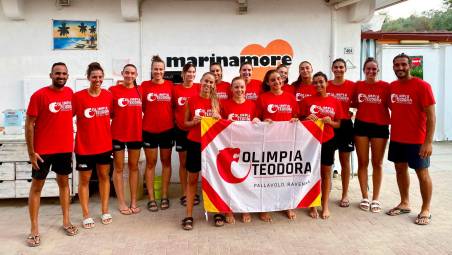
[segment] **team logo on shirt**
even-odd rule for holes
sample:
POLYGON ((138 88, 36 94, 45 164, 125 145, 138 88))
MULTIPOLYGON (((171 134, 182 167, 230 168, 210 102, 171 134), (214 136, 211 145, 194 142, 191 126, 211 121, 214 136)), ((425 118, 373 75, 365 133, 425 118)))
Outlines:
POLYGON ((391 94, 391 101, 392 103, 403 104, 412 104, 413 100, 412 100, 410 95, 408 94, 391 94))
POLYGON ((249 121, 251 120, 250 115, 251 114, 243 113, 238 114, 232 113, 228 115, 228 120, 237 121, 249 121))
POLYGON ((194 113, 195 113, 195 116, 202 117, 211 117, 213 114, 212 110, 210 109, 206 111, 207 110, 201 109, 196 109, 194 113))
POLYGON ((247 93, 245 94, 245 98, 249 100, 257 100, 258 96, 255 92, 250 92, 252 93, 247 93))
POLYGON ((240 155, 240 148, 223 148, 219 153, 216 160, 217 164, 218 171, 223 180, 231 184, 235 184, 243 182, 247 178, 251 171, 251 164, 248 169, 242 169, 238 163, 240 155), (239 174, 238 172, 245 172, 246 174, 242 177, 236 177, 234 173, 239 174))
POLYGON ((177 100, 178 105, 180 106, 184 106, 186 104, 187 100, 187 98, 185 97, 179 97, 177 100))
POLYGON ((147 95, 147 99, 149 102, 158 101, 170 101, 171 99, 171 95, 170 97, 169 93, 150 93, 147 95))
POLYGON ((306 94, 298 92, 295 94, 296 101, 298 101, 298 102, 303 100, 305 98, 311 96, 310 94, 306 94))
POLYGON ((129 105, 130 106, 141 106, 141 100, 138 98, 119 98, 117 102, 119 107, 125 107, 129 105))
POLYGON ((72 106, 71 101, 65 101, 61 102, 54 102, 50 103, 48 107, 49 111, 53 113, 57 113, 61 111, 68 111, 72 110, 72 106))
POLYGON ((98 107, 96 108, 86 108, 84 111, 84 116, 89 119, 95 117, 109 116, 110 114, 108 107, 98 107))
POLYGON ((324 106, 312 105, 310 108, 310 113, 313 114, 321 114, 327 116, 333 116, 335 115, 335 111, 334 108, 328 106, 324 106))
POLYGON ((228 96, 226 92, 217 92, 217 95, 218 99, 228 99, 228 96))
POLYGON ((348 94, 344 93, 327 93, 327 95, 332 96, 338 100, 340 101, 347 102, 350 100, 348 94))
POLYGON ((367 94, 367 95, 363 93, 359 93, 358 96, 358 102, 361 103, 365 102, 368 103, 377 104, 381 104, 382 101, 379 95, 375 94, 367 94))
POLYGON ((286 104, 269 104, 267 107, 267 111, 270 113, 274 113, 278 112, 285 113, 291 113, 292 111, 292 107, 290 105, 286 104))

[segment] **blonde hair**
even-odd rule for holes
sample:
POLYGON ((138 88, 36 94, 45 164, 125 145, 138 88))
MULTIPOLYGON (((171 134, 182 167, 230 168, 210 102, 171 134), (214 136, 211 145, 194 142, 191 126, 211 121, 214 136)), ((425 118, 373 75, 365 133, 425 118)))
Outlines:
MULTIPOLYGON (((220 106, 216 90, 216 85, 214 81, 214 85, 211 88, 210 93, 211 105, 212 109, 215 113, 220 114, 220 106)), ((215 77, 214 73, 210 72, 207 72, 203 74, 201 80, 203 80, 204 79, 206 75, 211 75, 214 79, 215 81, 215 77)))

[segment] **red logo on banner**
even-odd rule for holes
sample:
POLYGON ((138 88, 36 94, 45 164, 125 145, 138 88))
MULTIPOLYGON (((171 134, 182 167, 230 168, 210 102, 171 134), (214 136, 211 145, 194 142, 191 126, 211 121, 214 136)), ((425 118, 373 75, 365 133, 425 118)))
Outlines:
POLYGON ((229 183, 235 184, 243 182, 247 178, 249 174, 251 169, 251 164, 250 166, 247 173, 244 177, 240 178, 235 177, 233 173, 232 172, 232 163, 234 162, 238 162, 240 153, 240 149, 238 148, 225 148, 225 149, 219 151, 216 162, 218 171, 223 180, 229 183))

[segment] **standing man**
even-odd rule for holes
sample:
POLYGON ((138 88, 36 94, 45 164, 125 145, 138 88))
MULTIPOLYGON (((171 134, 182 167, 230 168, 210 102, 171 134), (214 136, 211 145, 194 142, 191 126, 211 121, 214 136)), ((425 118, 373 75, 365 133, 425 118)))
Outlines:
POLYGON ((418 78, 411 76, 410 72, 411 60, 409 56, 403 53, 396 56, 393 60, 393 69, 398 79, 390 84, 390 107, 392 112, 391 121, 391 133, 388 157, 390 161, 394 162, 395 166, 398 186, 401 198, 401 203, 386 213, 389 215, 394 216, 411 212, 409 200, 409 189, 410 179, 408 171, 408 167, 415 169, 420 184, 420 188, 422 199, 422 208, 415 221, 417 225, 425 225, 429 224, 431 220, 430 207, 432 192, 432 182, 428 170, 430 163, 430 156, 432 153, 432 142, 436 123, 435 108, 435 101, 431 87, 428 83, 418 78))
POLYGON ((38 226, 38 217, 41 192, 50 169, 57 174, 57 181, 59 188, 59 194, 63 215, 63 229, 66 234, 70 236, 76 235, 78 231, 77 227, 71 224, 69 216, 70 198, 70 191, 69 187, 68 176, 72 171, 73 134, 72 117, 72 97, 73 93, 71 89, 65 86, 68 76, 68 70, 64 63, 59 62, 52 65, 50 76, 52 80, 52 85, 40 89, 31 96, 27 111, 27 115, 25 127, 25 135, 29 157, 32 167, 32 182, 30 190, 28 203, 31 226, 31 232, 27 239, 27 245, 34 247, 40 245, 40 236, 38 226))

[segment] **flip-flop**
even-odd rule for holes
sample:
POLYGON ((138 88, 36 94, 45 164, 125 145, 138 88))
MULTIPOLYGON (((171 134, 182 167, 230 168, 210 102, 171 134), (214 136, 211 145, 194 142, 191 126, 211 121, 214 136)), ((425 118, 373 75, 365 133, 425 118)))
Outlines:
POLYGON ((147 209, 152 212, 157 212, 158 210, 158 206, 155 200, 150 200, 152 201, 148 201, 147 205, 147 209))
POLYGON ((63 229, 66 234, 66 235, 71 236, 75 236, 78 232, 78 228, 74 225, 70 224, 72 225, 66 226, 62 226, 63 229))
POLYGON ((38 234, 35 235, 31 234, 27 237, 26 241, 28 246, 31 247, 36 247, 40 245, 40 235, 38 234))
POLYGON ((95 223, 93 219, 94 218, 89 217, 87 218, 82 221, 82 225, 84 229, 90 229, 95 227, 95 223))
POLYGON ((214 217, 214 224, 216 227, 220 227, 224 226, 225 220, 225 219, 224 215, 220 214, 215 214, 214 217))
POLYGON ((112 223, 112 215, 108 213, 103 214, 101 216, 101 220, 102 224, 107 225, 112 223))
POLYGON ((350 203, 348 199, 343 199, 345 200, 341 200, 339 204, 340 207, 345 208, 349 207, 350 205, 350 203))
POLYGON ((141 212, 141 209, 138 207, 132 207, 131 205, 130 210, 131 210, 133 214, 137 214, 141 212))
POLYGON ((130 209, 132 208, 128 208, 124 209, 118 209, 121 214, 126 215, 130 215, 134 212, 130 209))
POLYGON ((426 225, 430 224, 432 217, 432 216, 430 213, 428 216, 419 214, 418 215, 415 221, 415 224, 420 225, 426 225))
POLYGON ((411 212, 411 209, 406 209, 398 207, 395 207, 386 212, 387 215, 392 216, 397 216, 403 214, 407 214, 411 212))
POLYGON ((193 229, 193 225, 194 221, 192 217, 187 217, 182 220, 182 227, 183 229, 188 231, 193 229))
POLYGON ((186 206, 187 202, 187 199, 185 195, 183 196, 178 200, 180 200, 180 204, 183 206, 186 206))

